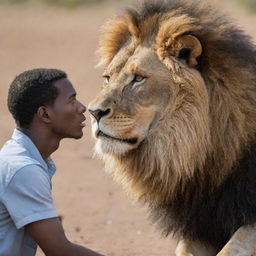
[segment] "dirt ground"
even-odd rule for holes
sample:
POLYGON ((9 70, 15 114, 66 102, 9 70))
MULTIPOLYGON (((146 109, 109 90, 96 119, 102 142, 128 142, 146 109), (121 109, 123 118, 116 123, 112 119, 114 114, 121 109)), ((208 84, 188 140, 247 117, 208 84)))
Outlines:
MULTIPOLYGON (((84 131, 84 137, 80 140, 64 140, 59 149, 53 156, 57 165, 58 170, 53 180, 53 195, 58 213, 63 217, 63 224, 67 235, 70 240, 110 256, 153 256, 174 255, 175 241, 170 238, 162 239, 159 232, 150 222, 147 218, 147 211, 145 207, 134 202, 124 194, 120 186, 116 184, 104 173, 102 163, 98 160, 92 158, 93 152, 93 141, 91 137, 89 116, 87 112, 87 126, 84 131)), ((76 89, 80 100, 86 105, 96 94, 100 88, 102 79, 101 74, 102 70, 98 70, 94 68, 96 61, 95 55, 100 27, 107 18, 114 14, 121 4, 112 3, 111 5, 89 6, 70 10, 62 8, 41 6, 32 3, 25 5, 0 5, 0 15, 1 19, 0 26, 0 107, 1 111, 0 120, 1 129, 0 146, 10 137, 15 124, 7 111, 6 100, 8 87, 14 76, 25 70, 37 67, 54 67, 65 70, 68 74, 76 89)), ((234 20, 251 35, 255 38, 256 34, 255 26, 256 16, 249 13, 242 9, 225 2, 221 4, 224 12, 230 13, 234 20)), ((39 249, 36 256, 44 255, 39 249)))

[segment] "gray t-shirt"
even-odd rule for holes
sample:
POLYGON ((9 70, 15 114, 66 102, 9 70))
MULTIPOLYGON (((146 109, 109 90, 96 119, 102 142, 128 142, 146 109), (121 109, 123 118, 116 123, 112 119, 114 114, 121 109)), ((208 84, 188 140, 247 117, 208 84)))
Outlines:
POLYGON ((54 206, 51 194, 51 179, 56 170, 53 162, 50 158, 45 161, 42 158, 38 150, 29 137, 20 131, 15 129, 13 134, 11 140, 7 141, 0 151, 0 256, 34 256, 36 252, 36 243, 25 229, 24 226, 28 224, 39 220, 51 218, 58 216, 54 206))

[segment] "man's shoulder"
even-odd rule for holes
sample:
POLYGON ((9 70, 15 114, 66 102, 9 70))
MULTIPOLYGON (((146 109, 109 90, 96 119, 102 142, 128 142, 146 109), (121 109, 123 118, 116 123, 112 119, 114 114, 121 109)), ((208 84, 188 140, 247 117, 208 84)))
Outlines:
POLYGON ((22 144, 17 141, 13 139, 9 139, 11 140, 6 141, 0 150, 0 157, 11 156, 11 155, 13 156, 23 154, 23 155, 26 154, 26 148, 22 144))
POLYGON ((27 165, 35 164, 36 165, 40 163, 36 160, 37 159, 32 158, 26 148, 12 140, 8 140, 5 144, 0 151, 0 175, 2 171, 2 169, 19 169, 27 165))
POLYGON ((17 172, 22 169, 23 169, 27 166, 34 166, 34 169, 38 169, 38 170, 42 169, 42 168, 39 162, 31 157, 29 155, 26 151, 26 149, 18 145, 17 145, 11 141, 8 141, 3 147, 0 151, 0 193, 7 187, 9 183, 17 172))
POLYGON ((40 166, 40 163, 36 160, 28 156, 18 156, 20 155, 14 156, 10 155, 2 156, 0 154, 0 175, 5 170, 17 170, 29 165, 33 165, 40 166))
POLYGON ((16 133, 19 135, 6 142, 0 151, 0 195, 2 191, 3 192, 13 178, 18 175, 15 174, 20 173, 18 176, 21 178, 26 175, 26 178, 28 174, 32 169, 38 177, 47 178, 47 180, 51 178, 51 166, 55 166, 54 165, 44 161, 41 156, 35 145, 24 135, 17 131, 16 133))
POLYGON ((32 179, 36 184, 36 180, 35 178, 36 176, 38 179, 42 179, 39 177, 45 177, 43 178, 48 179, 47 175, 43 170, 41 166, 35 160, 23 157, 18 157, 13 161, 6 159, 3 162, 1 158, 0 159, 0 198, 3 193, 4 193, 11 182, 19 176, 18 180, 22 181, 32 179))
POLYGON ((23 163, 22 159, 25 162, 32 162, 32 163, 36 162, 37 159, 33 158, 30 151, 36 150, 36 147, 31 149, 31 145, 30 145, 19 138, 17 139, 12 137, 11 139, 6 142, 0 150, 0 161, 4 161, 10 163, 11 163, 17 160, 18 163, 23 163))

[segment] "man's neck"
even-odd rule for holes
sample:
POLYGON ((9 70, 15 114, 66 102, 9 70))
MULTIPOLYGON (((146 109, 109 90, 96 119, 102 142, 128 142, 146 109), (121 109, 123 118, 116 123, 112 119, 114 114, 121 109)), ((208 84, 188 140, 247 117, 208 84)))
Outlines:
POLYGON ((51 136, 46 130, 42 131, 39 129, 27 128, 23 128, 17 127, 18 131, 19 130, 25 134, 30 138, 37 148, 41 155, 44 160, 46 160, 53 152, 57 150, 59 146, 60 140, 55 137, 51 136))

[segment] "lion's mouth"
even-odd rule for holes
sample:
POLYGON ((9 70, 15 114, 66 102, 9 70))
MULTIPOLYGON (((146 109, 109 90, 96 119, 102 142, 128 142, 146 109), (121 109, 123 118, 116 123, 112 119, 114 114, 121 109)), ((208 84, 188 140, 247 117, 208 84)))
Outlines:
POLYGON ((138 139, 136 138, 130 138, 126 139, 113 137, 104 133, 103 132, 99 130, 96 135, 96 137, 106 137, 104 138, 115 140, 120 142, 127 143, 133 145, 137 143, 138 139))

